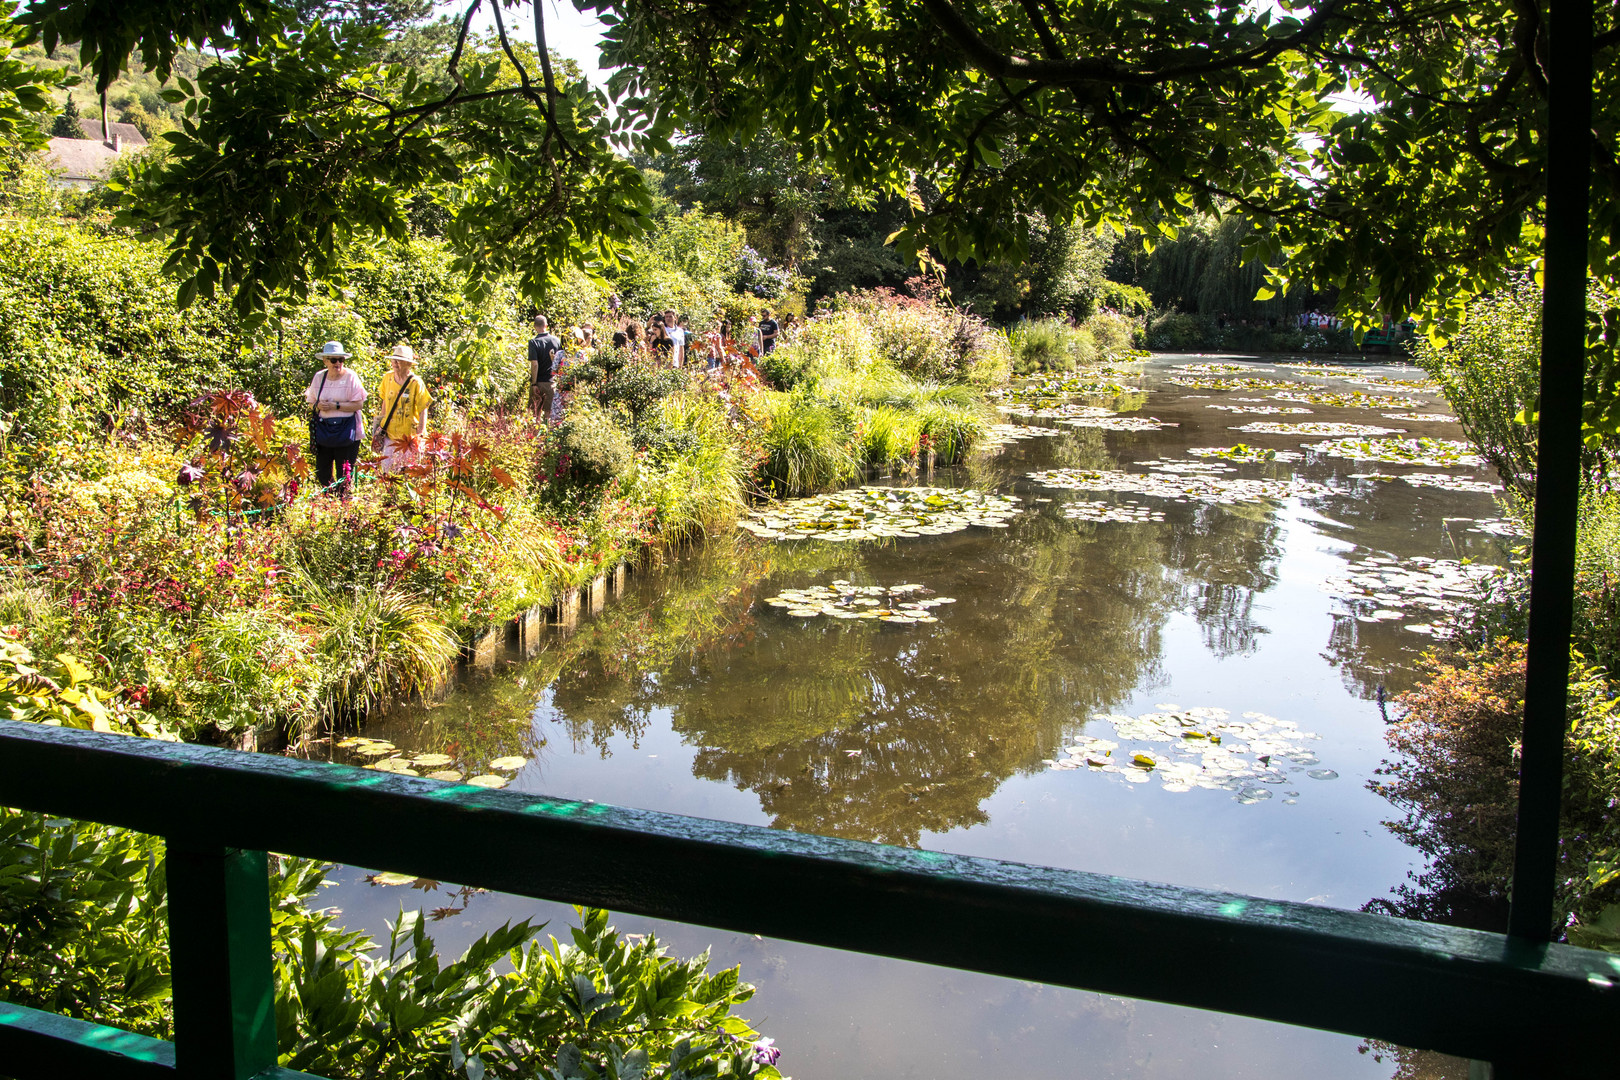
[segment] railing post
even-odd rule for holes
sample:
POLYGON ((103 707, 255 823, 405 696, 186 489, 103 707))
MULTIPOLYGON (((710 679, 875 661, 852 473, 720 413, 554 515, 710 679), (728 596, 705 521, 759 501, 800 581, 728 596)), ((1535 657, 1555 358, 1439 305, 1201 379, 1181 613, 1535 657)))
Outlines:
POLYGON ((271 944, 267 855, 260 851, 185 845, 169 842, 167 872, 177 1074, 185 1080, 246 1080, 278 1063, 271 944))

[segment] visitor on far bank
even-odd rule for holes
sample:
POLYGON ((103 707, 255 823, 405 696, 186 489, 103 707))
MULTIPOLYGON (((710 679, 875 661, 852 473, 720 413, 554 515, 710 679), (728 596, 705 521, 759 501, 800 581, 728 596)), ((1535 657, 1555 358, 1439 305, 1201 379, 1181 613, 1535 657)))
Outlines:
POLYGON ((767 308, 763 312, 757 328, 760 354, 764 355, 769 353, 774 349, 779 331, 779 325, 775 319, 771 310, 767 308))
POLYGON ((528 360, 530 379, 529 407, 534 416, 549 418, 552 410, 553 396, 552 380, 555 360, 562 347, 561 341, 549 331, 549 324, 546 315, 537 315, 534 320, 535 335, 531 338, 528 348, 528 360))
POLYGON ((673 308, 664 310, 663 321, 666 331, 672 342, 671 359, 674 367, 682 367, 685 363, 687 351, 687 332, 677 317, 677 312, 673 308))
POLYGON ((306 401, 312 411, 311 431, 315 447, 317 481, 323 491, 331 489, 336 481, 344 495, 348 494, 364 433, 364 424, 359 411, 368 394, 360 378, 347 364, 350 355, 339 341, 328 341, 322 348, 323 369, 316 373, 306 391, 306 401))
POLYGON ((415 372, 417 359, 412 348, 404 343, 395 346, 389 357, 391 368, 383 377, 379 389, 379 413, 383 418, 373 438, 372 448, 383 455, 379 471, 384 474, 399 471, 415 459, 415 440, 420 439, 426 431, 428 409, 433 399, 425 384, 415 372))
POLYGON ((675 343, 662 316, 654 316, 649 323, 647 333, 648 348, 652 356, 657 360, 673 365, 675 343))

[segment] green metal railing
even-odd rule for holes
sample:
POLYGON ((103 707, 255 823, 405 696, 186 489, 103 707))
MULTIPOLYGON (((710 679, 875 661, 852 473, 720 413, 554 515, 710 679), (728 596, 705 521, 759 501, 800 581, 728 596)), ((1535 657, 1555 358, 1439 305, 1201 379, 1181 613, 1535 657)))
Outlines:
POLYGON ((1605 1034, 1620 1021, 1620 956, 1363 913, 485 789, 339 765, 0 721, 0 803, 157 833, 168 839, 175 1044, 168 1044, 13 1006, 0 1006, 0 1071, 26 1079, 73 1075, 62 1063, 82 1060, 89 1076, 237 1078, 299 1075, 276 1069, 266 850, 887 956, 1299 1024, 1513 1065, 1528 1053, 1562 1077, 1613 1076, 1615 1060, 1605 1034))
POLYGON ((1546 68, 1551 83, 1540 443, 1519 824, 1509 936, 1291 903, 446 784, 348 767, 0 721, 0 804, 119 825, 167 838, 175 1043, 0 1003, 0 1073, 20 1078, 291 1078, 304 1075, 277 1068, 266 850, 881 955, 1179 1004, 1370 1037, 1493 1063, 1497 1079, 1611 1077, 1620 1072, 1620 957, 1549 943, 1564 749, 1583 370, 1592 25, 1592 0, 1552 0, 1546 68))

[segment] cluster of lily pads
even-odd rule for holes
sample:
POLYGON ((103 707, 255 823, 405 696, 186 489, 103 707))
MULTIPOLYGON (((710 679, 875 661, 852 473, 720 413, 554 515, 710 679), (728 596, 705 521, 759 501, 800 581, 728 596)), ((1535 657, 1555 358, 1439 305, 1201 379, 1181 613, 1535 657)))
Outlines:
MULTIPOLYGON (((1232 720, 1226 709, 1207 707, 1182 709, 1174 705, 1160 705, 1159 710, 1138 716, 1098 714, 1091 719, 1112 725, 1115 738, 1080 735, 1064 748, 1063 756, 1045 760, 1049 768, 1057 770, 1086 770, 1116 775, 1129 782, 1146 783, 1157 778, 1167 792, 1188 792, 1195 788, 1231 791, 1239 802, 1249 804, 1273 798, 1273 787, 1285 787, 1299 771, 1316 780, 1337 779, 1335 771, 1316 767, 1320 760, 1306 744, 1319 736, 1300 730, 1297 724, 1254 711, 1244 713, 1242 721, 1232 720)), ((1286 804, 1294 802, 1300 793, 1296 790, 1284 790, 1286 804)))
POLYGON ((1306 408, 1293 406, 1210 404, 1206 408, 1242 414, 1263 415, 1296 415, 1309 414, 1313 411, 1306 408))
POLYGON ((1002 448, 1013 443, 1044 436, 1051 436, 1061 434, 1061 430, 1054 428, 1028 425, 994 424, 989 427, 978 445, 981 450, 992 450, 1002 448))
POLYGON ((1021 512, 1017 498, 965 489, 925 487, 863 487, 765 505, 752 511, 737 524, 760 538, 789 540, 816 539, 844 542, 879 538, 942 535, 973 527, 1006 528, 1013 516, 1021 512))
POLYGON ((1163 522, 1166 516, 1161 512, 1131 500, 1123 500, 1119 502, 1089 501, 1078 501, 1066 503, 1062 509, 1063 516, 1070 519, 1092 522, 1118 522, 1122 523, 1163 522))
POLYGON ((1339 408, 1389 409, 1420 408, 1428 404, 1420 399, 1408 397, 1398 397, 1381 394, 1370 394, 1360 390, 1347 393, 1326 391, 1287 390, 1273 395, 1276 400, 1290 401, 1339 408))
POLYGON ((1224 363, 1194 363, 1174 366, 1170 370, 1182 373, 1198 375, 1213 375, 1238 374, 1252 369, 1243 365, 1224 363))
POLYGON ((1308 446, 1311 451, 1328 456, 1360 461, 1375 461, 1396 464, 1408 464, 1435 467, 1481 467, 1486 463, 1462 441, 1426 438, 1406 439, 1371 439, 1343 438, 1308 446))
POLYGON ((1370 556, 1348 568, 1348 572, 1325 579, 1319 588, 1350 606, 1359 622, 1407 621, 1417 611, 1430 621, 1409 623, 1406 630, 1423 635, 1444 636, 1449 632, 1447 618, 1476 595, 1481 585, 1504 572, 1499 567, 1426 557, 1415 557, 1399 561, 1389 556, 1370 556))
POLYGON ((825 616, 843 620, 872 620, 895 624, 934 623, 940 621, 930 614, 930 609, 957 602, 953 598, 931 595, 931 590, 920 584, 906 583, 891 586, 859 585, 840 579, 826 586, 787 590, 763 602, 773 607, 785 609, 788 615, 803 618, 825 616), (930 594, 921 599, 904 599, 915 594, 930 594))
MULTIPOLYGON (((1028 474, 1029 478, 1042 485, 1058 489, 1126 492, 1179 501, 1195 501, 1216 504, 1278 500, 1294 496, 1311 497, 1326 494, 1331 490, 1324 485, 1298 479, 1244 479, 1211 475, 1209 471, 1192 468, 1201 463, 1169 463, 1162 470, 1141 474, 1115 470, 1053 469, 1028 474)), ((1231 467, 1215 466, 1225 472, 1231 467)))
POLYGON ((442 753, 413 753, 402 750, 386 740, 357 736, 339 740, 335 746, 369 759, 365 764, 366 768, 412 777, 420 777, 449 782, 464 782, 470 785, 495 789, 506 787, 512 778, 499 773, 515 773, 527 764, 528 758, 514 755, 495 758, 486 764, 487 771, 468 776, 468 771, 455 766, 456 758, 442 753))
POLYGON ((1301 422, 1295 423, 1258 421, 1230 429, 1250 433, 1328 436, 1367 436, 1403 433, 1402 429, 1393 429, 1375 426, 1333 422, 1301 422))
POLYGON ((1273 391, 1293 388, 1297 384, 1290 382, 1263 379, 1255 377, 1231 378, 1218 378, 1190 376, 1172 376, 1169 381, 1176 385, 1193 389, 1200 389, 1224 391, 1246 390, 1259 391, 1273 391))
POLYGON ((1059 419, 1105 417, 1114 415, 1113 411, 1107 408, 1071 402, 1039 405, 1033 404, 1003 404, 996 406, 1000 411, 1012 415, 1028 416, 1039 419, 1059 419))
POLYGON ((1301 460, 1304 455, 1297 451, 1271 449, 1251 446, 1240 443, 1230 447, 1206 447, 1189 449, 1188 453, 1197 457, 1212 457, 1242 463, 1291 462, 1301 460))
POLYGON ((1163 428, 1180 426, 1173 422, 1164 422, 1152 417, 1132 417, 1112 415, 1064 418, 1058 422, 1069 426, 1091 428, 1114 431, 1155 431, 1163 428))
POLYGON ((1082 395, 1118 397, 1130 393, 1140 393, 1144 390, 1099 378, 1095 372, 1079 372, 1066 375, 1049 375, 1034 381, 1016 386, 991 391, 988 396, 1006 404, 1039 407, 1048 407, 1061 403, 1064 399, 1082 395))
POLYGON ((1491 494, 1502 490, 1501 486, 1487 481, 1469 479, 1448 474, 1418 472, 1404 475, 1400 478, 1405 482, 1414 486, 1436 488, 1454 492, 1491 494))
POLYGON ((1385 418, 1399 421, 1420 422, 1456 422, 1456 417, 1443 413, 1403 412, 1399 413, 1383 413, 1385 418))

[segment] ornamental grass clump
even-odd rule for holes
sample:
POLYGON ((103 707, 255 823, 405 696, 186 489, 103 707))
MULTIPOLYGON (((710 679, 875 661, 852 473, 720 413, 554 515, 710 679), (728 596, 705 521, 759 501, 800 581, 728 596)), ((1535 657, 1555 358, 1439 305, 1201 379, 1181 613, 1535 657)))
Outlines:
POLYGON ((766 456, 759 472, 764 483, 782 494, 794 494, 840 485, 858 476, 861 466, 853 419, 848 410, 816 394, 812 388, 803 385, 789 394, 774 395, 767 403, 761 442, 766 456))

